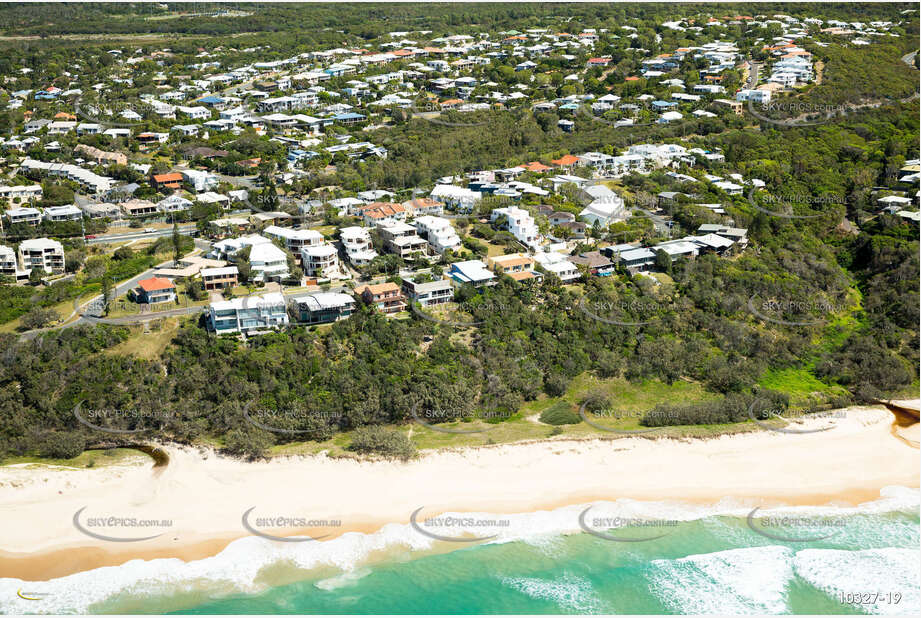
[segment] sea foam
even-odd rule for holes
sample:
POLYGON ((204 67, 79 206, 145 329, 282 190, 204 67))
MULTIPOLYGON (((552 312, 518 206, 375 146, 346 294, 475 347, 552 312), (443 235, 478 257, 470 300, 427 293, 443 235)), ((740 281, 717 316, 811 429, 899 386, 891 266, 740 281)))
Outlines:
MULTIPOLYGON (((435 549, 447 552, 470 544, 438 542, 420 533, 407 524, 388 524, 372 534, 349 532, 329 541, 294 543, 284 543, 256 537, 245 537, 232 542, 219 554, 205 559, 186 562, 178 559, 132 560, 119 566, 98 568, 42 582, 29 582, 14 578, 0 579, 0 613, 88 613, 94 605, 121 595, 136 597, 169 595, 174 592, 193 591, 224 593, 230 588, 246 594, 258 593, 270 585, 259 581, 259 575, 266 567, 284 562, 304 570, 334 567, 348 573, 386 552, 401 548, 414 552, 435 549), (16 594, 20 590, 42 594, 40 601, 22 600, 16 594)), ((528 513, 506 515, 493 513, 448 513, 444 514, 474 519, 507 519, 509 525, 485 530, 487 535, 496 534, 490 543, 527 542, 552 548, 550 536, 580 532, 579 515, 589 504, 528 513)), ((650 502, 622 499, 615 502, 593 502, 590 517, 649 518, 692 521, 720 515, 745 517, 753 506, 728 499, 714 505, 690 505, 667 501, 650 502)), ((888 487, 881 492, 881 499, 855 507, 787 507, 759 511, 759 515, 788 513, 849 515, 914 510, 921 504, 919 489, 888 487)), ((751 608, 755 611, 770 611, 781 603, 775 585, 769 594, 737 587, 726 603, 735 603, 739 609, 751 608)), ((710 564, 700 557, 683 567, 696 577, 718 578, 720 569, 742 568, 736 562, 716 562, 710 564)), ((483 528, 458 526, 450 529, 450 536, 484 536, 483 528)), ((779 548, 766 555, 763 547, 752 550, 762 557, 770 556, 773 572, 780 573, 779 548)), ((348 580, 330 579, 326 584, 334 586, 348 580)))

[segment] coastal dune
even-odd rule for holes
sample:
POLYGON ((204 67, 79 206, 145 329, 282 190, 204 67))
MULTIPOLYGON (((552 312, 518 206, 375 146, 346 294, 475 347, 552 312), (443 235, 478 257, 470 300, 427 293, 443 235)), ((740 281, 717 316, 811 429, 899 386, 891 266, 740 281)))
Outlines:
POLYGON ((419 508, 419 520, 445 512, 523 513, 597 501, 634 500, 716 505, 729 499, 740 506, 825 505, 849 506, 877 499, 887 486, 918 487, 921 461, 917 447, 893 435, 893 414, 880 407, 857 407, 792 425, 798 430, 829 428, 815 433, 782 433, 768 430, 703 440, 636 437, 574 441, 559 440, 429 452, 410 462, 333 459, 324 456, 283 458, 251 464, 190 447, 167 446, 169 465, 154 469, 148 460, 101 468, 81 469, 41 466, 0 468, 0 576, 39 581, 129 560, 174 557, 189 560, 215 555, 232 540, 253 534, 247 525, 262 533, 286 537, 305 534, 326 540, 350 531, 372 532, 389 523, 406 524, 419 508), (119 518, 160 524, 92 527, 93 521, 119 518))

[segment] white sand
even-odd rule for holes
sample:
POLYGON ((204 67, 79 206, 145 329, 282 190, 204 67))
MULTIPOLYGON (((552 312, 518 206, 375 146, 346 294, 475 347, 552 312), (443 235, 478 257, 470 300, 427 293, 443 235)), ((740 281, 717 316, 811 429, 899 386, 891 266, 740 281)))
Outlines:
MULTIPOLYGON (((336 534, 349 530, 373 530, 388 522, 406 523, 414 509, 424 506, 427 517, 441 511, 521 512, 591 501, 625 498, 716 503, 727 496, 754 504, 854 504, 878 497, 880 488, 893 485, 919 487, 919 451, 891 434, 892 415, 881 408, 850 408, 841 415, 795 424, 798 429, 831 426, 831 431, 794 435, 767 431, 702 440, 651 439, 632 437, 614 440, 553 441, 429 453, 409 463, 338 460, 320 456, 247 463, 188 448, 167 447, 171 460, 167 469, 153 470, 148 462, 80 470, 57 467, 0 467, 0 552, 23 559, 62 547, 103 548, 129 556, 143 557, 152 550, 182 557, 181 548, 208 539, 230 539, 247 535, 241 524, 242 513, 255 505, 253 517, 270 515, 343 520, 336 534), (173 520, 168 532, 155 540, 132 543, 113 543, 91 539, 74 528, 72 517, 81 507, 87 507, 81 518, 111 516, 173 520)), ((98 532, 113 536, 147 536, 164 530, 131 528, 120 530, 107 528, 98 532)))

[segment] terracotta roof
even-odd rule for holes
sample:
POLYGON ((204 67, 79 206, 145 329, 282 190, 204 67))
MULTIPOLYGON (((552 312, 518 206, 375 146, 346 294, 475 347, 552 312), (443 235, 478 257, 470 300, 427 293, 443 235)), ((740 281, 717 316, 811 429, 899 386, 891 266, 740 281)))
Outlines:
POLYGON ((553 168, 551 168, 537 161, 533 161, 525 164, 520 165, 517 167, 533 172, 545 172, 553 168))
POLYGON ((517 281, 525 280, 534 278, 537 276, 533 272, 527 271, 521 272, 507 273, 508 276, 517 281))
POLYGON ((175 173, 170 173, 155 175, 153 176, 153 180, 158 183, 163 183, 182 182, 182 174, 173 172, 175 173))
POLYGON ((558 166, 565 166, 572 165, 578 162, 578 159, 575 155, 567 154, 559 159, 551 160, 551 163, 558 166))
POLYGON ((171 280, 160 277, 153 277, 151 278, 142 280, 138 282, 139 287, 146 292, 150 292, 171 289, 175 289, 175 285, 171 280))
POLYGON ((375 296, 388 292, 399 292, 400 288, 395 283, 389 282, 373 285, 365 285, 355 289, 355 293, 363 296, 366 291, 375 296))
POLYGON ((426 197, 422 198, 418 198, 406 201, 401 204, 405 210, 410 211, 417 209, 436 207, 440 206, 444 206, 444 204, 431 198, 426 197))
POLYGON ((405 208, 400 204, 396 203, 374 202, 360 209, 360 212, 364 215, 376 219, 382 218, 405 212, 405 208))

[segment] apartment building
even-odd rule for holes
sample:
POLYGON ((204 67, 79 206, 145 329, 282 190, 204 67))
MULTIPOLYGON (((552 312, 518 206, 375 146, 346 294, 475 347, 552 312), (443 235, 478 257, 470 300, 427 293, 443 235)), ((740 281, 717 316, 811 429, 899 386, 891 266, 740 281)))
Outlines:
POLYGON ((218 334, 229 333, 249 333, 255 331, 272 329, 288 325, 289 321, 285 300, 283 295, 279 293, 268 293, 261 296, 257 295, 210 303, 208 324, 209 329, 218 334))
POLYGON ((455 251, 461 248, 461 240, 454 228, 448 220, 444 218, 435 216, 424 215, 416 218, 414 224, 419 236, 427 241, 439 254, 444 252, 449 249, 455 251))
POLYGON ((60 242, 46 238, 23 240, 18 249, 19 260, 24 270, 41 269, 49 273, 64 273, 64 251, 60 242))
POLYGON ((41 199, 43 195, 42 187, 38 184, 25 186, 0 186, 0 200, 6 200, 9 204, 22 202, 41 199))
POLYGON ((19 269, 16 253, 11 247, 0 245, 0 276, 19 278, 23 274, 28 275, 25 273, 19 269))
POLYGON ((101 176, 75 165, 69 164, 45 162, 27 158, 20 163, 20 169, 33 172, 40 172, 48 175, 61 176, 79 184, 85 191, 96 194, 108 191, 114 186, 115 182, 112 178, 101 176))

